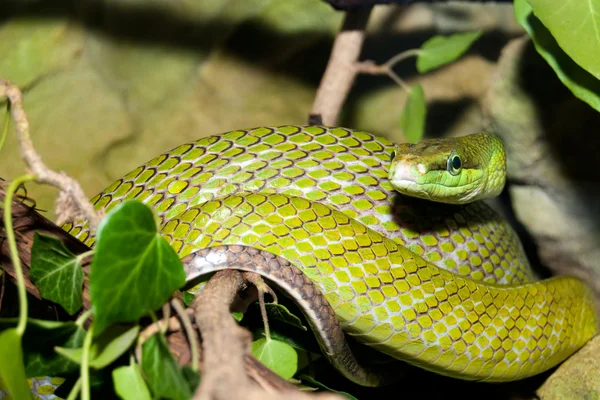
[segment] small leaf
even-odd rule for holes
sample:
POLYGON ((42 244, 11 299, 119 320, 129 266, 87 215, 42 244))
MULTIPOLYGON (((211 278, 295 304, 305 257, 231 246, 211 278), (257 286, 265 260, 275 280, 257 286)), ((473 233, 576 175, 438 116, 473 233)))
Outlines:
POLYGON ((59 354, 75 363, 80 364, 81 364, 81 362, 83 351, 81 347, 77 348, 65 348, 57 346, 56 348, 55 346, 55 351, 59 354))
POLYGON ((465 53, 469 48, 481 35, 482 31, 460 33, 447 36, 436 36, 426 41, 422 46, 419 52, 416 65, 419 73, 424 73, 449 63, 455 60, 465 53))
POLYGON ((524 28, 531 38, 537 51, 553 69, 560 80, 576 97, 587 103, 596 110, 600 112, 600 81, 591 74, 582 68, 567 55, 560 47, 546 27, 533 14, 531 7, 526 0, 514 0, 515 17, 518 23, 524 28))
POLYGON ((357 398, 349 394, 350 393, 334 390, 319 382, 313 378, 305 374, 301 374, 299 378, 300 379, 308 382, 321 388, 331 392, 339 394, 349 399, 350 400, 358 400, 357 398))
POLYGON ((289 345, 283 342, 271 339, 262 338, 252 342, 252 354, 266 366, 287 380, 294 376, 297 371, 298 365, 298 357, 296 351, 289 345))
MULTIPOLYGON (((310 346, 311 343, 301 343, 303 342, 307 342, 306 337, 308 337, 303 334, 297 337, 295 336, 288 335, 287 332, 281 332, 278 330, 271 328, 270 335, 272 339, 285 343, 296 349, 303 351, 310 352, 314 354, 320 354, 320 350, 316 344, 316 349, 314 346, 310 346), (316 350, 319 353, 315 353, 316 350)), ((257 340, 265 337, 264 326, 260 326, 252 331, 254 340, 257 340)))
POLYGON ((295 315, 290 312, 284 305, 273 303, 266 303, 265 305, 266 309, 269 319, 273 318, 303 330, 307 332, 307 329, 302 323, 301 319, 295 315))
POLYGON ((3 385, 7 388, 11 398, 18 399, 30 399, 32 398, 26 376, 23 360, 23 356, 21 344, 21 338, 14 327, 3 331, 0 335, 0 375, 3 381, 3 385))
MULTIPOLYGON (((132 327, 120 325, 113 325, 94 340, 90 348, 89 362, 89 366, 96 369, 101 369, 112 363, 127 351, 135 341, 140 329, 138 325, 132 327)), ((83 351, 82 347, 69 349, 58 347, 55 350, 60 354, 79 364, 81 363, 83 351)))
POLYGON ((54 237, 40 234, 35 231, 31 254, 31 264, 30 275, 33 282, 43 298, 54 302, 60 305, 71 315, 75 314, 82 306, 83 274, 80 259, 67 249, 63 242, 54 237))
POLYGON ((91 266, 90 279, 90 290, 95 317, 95 330, 98 335, 111 323, 136 321, 143 316, 157 309, 169 299, 173 292, 185 284, 186 277, 180 259, 164 238, 158 233, 156 223, 151 209, 139 201, 129 200, 118 205, 109 212, 98 228, 96 243, 96 252, 91 266))
POLYGON ((138 365, 132 359, 130 365, 117 368, 112 371, 114 385, 115 391, 120 398, 124 400, 151 400, 152 398, 148 388, 143 378, 138 365))
POLYGON ((233 317, 237 322, 241 322, 244 316, 244 313, 240 312, 233 312, 231 313, 233 317))
POLYGON ((183 297, 184 305, 187 307, 189 307, 192 303, 195 297, 195 295, 191 293, 187 292, 183 292, 183 297))
POLYGON ((138 325, 131 327, 119 325, 113 325, 100 336, 95 339, 90 349, 90 367, 98 369, 101 369, 107 366, 124 354, 132 345, 136 339, 140 329, 138 325))
POLYGON ((403 109, 400 120, 400 126, 408 142, 413 143, 420 141, 424 134, 426 117, 427 112, 425 98, 423 88, 419 83, 412 86, 403 109))
MULTIPOLYGON (((85 331, 73 322, 46 321, 44 320, 28 319, 25 333, 22 339, 23 357, 27 377, 44 376, 48 375, 53 376, 60 376, 78 371, 79 365, 54 351, 54 346, 61 346, 67 348, 75 348, 82 347, 85 331)), ((0 319, 0 331, 7 328, 17 326, 18 318, 0 319)))
POLYGON ((178 400, 187 400, 191 397, 192 393, 189 386, 176 361, 172 355, 163 337, 157 332, 145 342, 142 347, 142 369, 152 390, 155 398, 164 398, 178 400))
POLYGON ((596 79, 600 79, 600 0, 573 1, 563 0, 528 0, 534 14, 550 32, 562 50, 581 67, 593 75, 596 79))

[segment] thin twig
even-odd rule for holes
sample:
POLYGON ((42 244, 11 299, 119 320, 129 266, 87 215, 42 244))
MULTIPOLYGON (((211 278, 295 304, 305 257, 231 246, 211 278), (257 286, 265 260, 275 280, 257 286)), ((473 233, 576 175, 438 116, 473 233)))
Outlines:
POLYGON ((413 56, 417 56, 421 53, 421 49, 411 49, 397 54, 381 65, 376 64, 371 60, 367 60, 355 63, 355 68, 358 73, 373 75, 387 75, 400 87, 407 92, 410 92, 410 88, 393 70, 395 65, 413 56))
POLYGON ((258 298, 261 315, 263 321, 266 339, 269 340, 271 339, 270 334, 270 330, 264 297, 265 293, 269 293, 273 298, 276 305, 277 303, 277 297, 275 293, 264 281, 261 276, 255 273, 249 272, 243 272, 243 278, 250 282, 256 287, 258 294, 258 298))
POLYGON ((327 126, 336 126, 339 114, 347 96, 354 82, 357 72, 354 67, 359 57, 365 35, 365 30, 371 10, 369 7, 365 10, 347 12, 341 31, 336 36, 330 57, 315 98, 311 111, 311 120, 320 115, 323 124, 327 126))
POLYGON ((2 275, 2 280, 0 290, 0 311, 2 308, 2 306, 5 289, 6 281, 6 272, 4 271, 0 271, 0 272, 2 275))
POLYGON ((95 229, 100 221, 100 217, 84 193, 77 181, 63 173, 59 173, 50 169, 45 165, 40 156, 35 150, 29 132, 29 123, 23 107, 22 93, 17 87, 0 78, 0 97, 8 97, 11 104, 11 112, 16 127, 16 131, 20 147, 21 155, 31 173, 35 176, 37 182, 52 185, 60 190, 57 206, 57 224, 60 225, 65 222, 70 222, 82 218, 86 218, 91 229, 95 229))
POLYGON ((188 315, 186 311, 179 300, 174 298, 170 301, 172 305, 179 317, 183 326, 184 326, 190 347, 191 356, 192 360, 192 369, 197 372, 199 367, 199 362, 198 339, 197 334, 188 315))

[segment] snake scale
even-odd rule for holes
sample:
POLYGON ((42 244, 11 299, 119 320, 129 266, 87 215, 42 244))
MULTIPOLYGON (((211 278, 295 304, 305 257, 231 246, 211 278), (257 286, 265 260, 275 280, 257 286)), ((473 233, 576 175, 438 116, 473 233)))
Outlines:
MULTIPOLYGON (((592 293, 582 281, 567 276, 535 282, 518 237, 508 224, 484 202, 454 198, 454 204, 442 204, 398 194, 389 178, 393 153, 402 147, 365 132, 317 126, 281 126, 232 131, 185 144, 155 158, 124 176, 91 200, 97 208, 109 210, 125 199, 138 199, 152 207, 161 219, 160 231, 184 261, 189 279, 225 268, 235 267, 257 272, 290 293, 306 315, 327 357, 342 374, 362 385, 373 386, 383 384, 383 378, 357 362, 343 338, 347 335, 392 357, 446 375, 469 380, 500 381, 518 380, 542 372, 562 362, 598 332, 592 293)), ((83 222, 65 226, 66 230, 91 246, 95 240, 83 222)), ((446 157, 440 162, 443 168, 461 167, 460 162, 446 157)), ((403 186, 406 170, 393 178, 394 186, 403 186)))

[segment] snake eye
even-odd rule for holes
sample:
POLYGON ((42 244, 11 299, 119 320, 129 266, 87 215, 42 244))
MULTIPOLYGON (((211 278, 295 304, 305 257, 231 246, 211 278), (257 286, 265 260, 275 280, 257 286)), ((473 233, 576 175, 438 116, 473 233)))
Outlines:
POLYGON ((452 152, 447 161, 447 168, 448 172, 452 175, 457 175, 460 171, 462 167, 462 162, 459 155, 455 152, 452 152))
POLYGON ((391 160, 393 160, 396 156, 396 152, 393 150, 391 153, 390 158, 391 156, 391 160))

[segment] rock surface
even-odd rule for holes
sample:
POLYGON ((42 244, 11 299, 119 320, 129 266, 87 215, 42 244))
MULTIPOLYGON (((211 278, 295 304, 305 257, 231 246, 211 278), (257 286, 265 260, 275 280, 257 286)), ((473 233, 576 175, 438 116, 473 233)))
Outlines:
MULTIPOLYGON (((245 2, 217 0, 190 1, 106 0, 85 1, 30 2, 3 0, 0 4, 0 51, 0 75, 23 87, 35 145, 48 165, 78 178, 90 198, 129 170, 182 143, 229 130, 265 125, 304 124, 329 55, 333 38, 344 16, 321 0, 250 0, 245 2)), ((379 6, 373 10, 363 56, 381 63, 403 50, 417 47, 435 34, 479 28, 492 32, 483 36, 469 55, 448 67, 417 78, 413 59, 398 66, 397 72, 410 82, 422 79, 430 108, 429 136, 480 130, 484 121, 478 99, 487 87, 504 35, 515 35, 515 23, 506 18, 511 9, 506 5, 477 5, 477 14, 460 5, 416 4, 409 6, 379 6)), ((398 141, 403 141, 398 123, 406 94, 386 76, 360 76, 346 105, 340 125, 367 130, 398 141)), ((0 176, 9 180, 24 172, 12 132, 0 156, 0 176)), ((55 189, 29 184, 29 192, 52 219, 55 189)))
POLYGON ((595 400, 600 399, 600 359, 597 354, 600 354, 600 337, 596 337, 559 367, 546 381, 538 390, 537 393, 541 400, 595 400))
POLYGON ((509 191, 516 217, 534 239, 541 261, 556 274, 566 274, 578 276, 593 286, 600 299, 600 170, 597 165, 600 137, 594 128, 600 125, 600 114, 574 96, 563 86, 550 68, 536 52, 528 38, 514 39, 506 46, 500 59, 495 77, 485 100, 485 107, 490 119, 490 128, 503 138, 507 147, 508 159, 509 191))

